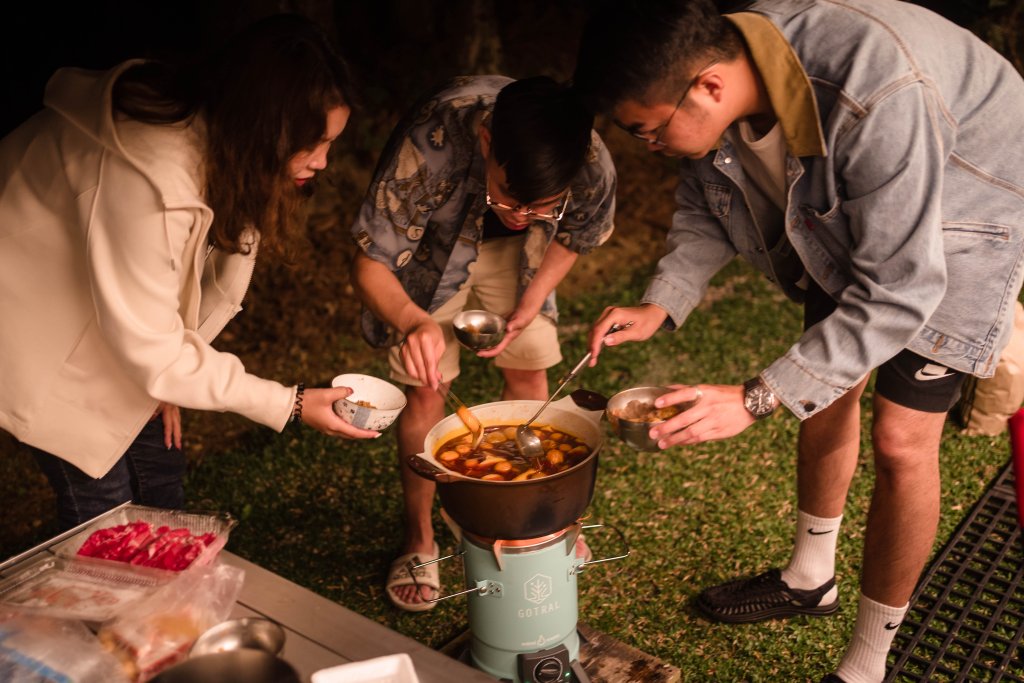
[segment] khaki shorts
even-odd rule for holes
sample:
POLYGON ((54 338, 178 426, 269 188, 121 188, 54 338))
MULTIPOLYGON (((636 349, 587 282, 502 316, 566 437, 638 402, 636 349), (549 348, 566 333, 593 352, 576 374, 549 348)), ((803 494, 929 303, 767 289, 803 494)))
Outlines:
MULTIPOLYGON (((452 321, 455 315, 463 310, 482 309, 507 317, 516 307, 520 259, 524 237, 504 237, 484 242, 481 246, 477 261, 469 266, 469 276, 456 295, 431 314, 431 318, 439 324, 444 334, 445 349, 439 363, 439 370, 444 381, 451 381, 460 374, 459 357, 462 348, 454 336, 452 321)), ((497 367, 518 370, 543 370, 558 364, 562 359, 555 324, 547 317, 539 315, 494 360, 497 367)), ((391 378, 406 385, 423 386, 420 382, 406 373, 400 354, 400 345, 389 348, 388 358, 391 378)))

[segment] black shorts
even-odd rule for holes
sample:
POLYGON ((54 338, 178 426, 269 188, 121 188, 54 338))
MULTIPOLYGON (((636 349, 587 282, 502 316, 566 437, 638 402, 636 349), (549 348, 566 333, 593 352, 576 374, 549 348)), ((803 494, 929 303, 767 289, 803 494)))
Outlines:
MULTIPOLYGON (((876 369, 875 392, 898 405, 924 412, 941 413, 949 411, 958 401, 967 375, 931 361, 905 349, 876 369)), ((807 292, 804 313, 804 330, 823 320, 835 310, 837 303, 812 281, 807 292)))

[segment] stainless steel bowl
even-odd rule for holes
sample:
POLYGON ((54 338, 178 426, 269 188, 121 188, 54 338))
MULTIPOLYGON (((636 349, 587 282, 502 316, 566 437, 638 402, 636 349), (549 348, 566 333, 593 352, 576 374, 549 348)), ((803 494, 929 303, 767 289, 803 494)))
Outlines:
POLYGON ((506 330, 506 322, 504 318, 488 311, 480 310, 464 310, 457 314, 453 320, 454 333, 458 341, 467 348, 473 351, 480 351, 495 347, 502 341, 506 330))
POLYGON ((190 656, 198 656, 221 652, 243 649, 261 650, 274 655, 278 654, 284 646, 285 638, 284 630, 277 623, 265 618, 244 617, 225 621, 210 628, 197 639, 190 650, 190 656))
POLYGON ((152 679, 150 683, 302 683, 297 671, 287 662, 269 653, 253 649, 240 649, 232 651, 224 651, 190 658, 165 670, 152 679))
MULTIPOLYGON (((613 432, 628 445, 635 449, 643 451, 659 451, 657 441, 649 437, 649 430, 653 427, 666 421, 664 420, 646 422, 623 419, 619 418, 619 413, 632 401, 639 401, 652 404, 656 398, 674 390, 661 386, 646 386, 627 389, 612 396, 608 401, 606 409, 606 415, 613 432)), ((695 405, 695 401, 678 404, 680 412, 684 411, 695 405)))

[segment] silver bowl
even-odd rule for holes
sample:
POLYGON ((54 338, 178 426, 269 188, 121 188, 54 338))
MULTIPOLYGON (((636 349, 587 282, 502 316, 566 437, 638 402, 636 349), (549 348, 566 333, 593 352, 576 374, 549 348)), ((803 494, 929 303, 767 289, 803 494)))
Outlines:
POLYGON ((504 318, 488 311, 480 310, 464 310, 457 314, 453 319, 454 334, 459 342, 468 349, 475 351, 487 350, 498 345, 504 337, 506 329, 506 322, 504 318))
POLYGON ((267 652, 253 649, 240 649, 231 651, 223 651, 189 658, 161 672, 151 679, 151 683, 302 683, 298 673, 288 662, 267 652))
POLYGON ((271 620, 263 618, 246 617, 225 621, 212 627, 199 636, 190 650, 189 657, 243 649, 254 649, 277 655, 284 646, 285 634, 281 626, 271 620))
MULTIPOLYGON (((645 386, 628 389, 620 392, 611 397, 608 401, 606 409, 606 415, 613 432, 628 445, 637 450, 646 451, 660 451, 656 440, 650 438, 649 431, 652 427, 661 424, 667 420, 643 421, 623 419, 619 415, 631 401, 638 401, 653 405, 655 399, 663 394, 670 393, 673 389, 661 386, 645 386)), ((677 404, 678 412, 682 412, 695 405, 696 401, 677 404)))

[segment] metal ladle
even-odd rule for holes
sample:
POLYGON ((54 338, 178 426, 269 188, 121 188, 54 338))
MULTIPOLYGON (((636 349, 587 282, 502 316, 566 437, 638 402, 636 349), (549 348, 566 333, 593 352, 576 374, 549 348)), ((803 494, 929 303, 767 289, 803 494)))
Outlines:
MULTIPOLYGON (((535 459, 544 456, 544 450, 540 437, 529 426, 543 411, 559 393, 580 371, 592 357, 592 352, 588 352, 570 372, 566 374, 554 391, 531 418, 517 427, 515 436, 518 449, 524 457, 535 459)), ((615 324, 607 330, 606 335, 625 329, 631 326, 634 322, 630 321, 623 325, 615 324)))

